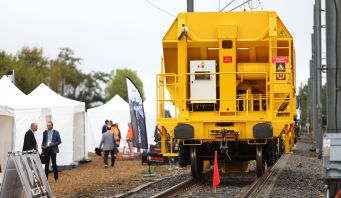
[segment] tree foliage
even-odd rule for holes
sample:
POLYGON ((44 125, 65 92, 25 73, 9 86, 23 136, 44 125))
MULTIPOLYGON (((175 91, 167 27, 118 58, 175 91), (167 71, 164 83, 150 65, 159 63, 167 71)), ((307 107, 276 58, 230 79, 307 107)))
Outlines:
POLYGON ((109 81, 106 88, 105 89, 106 100, 108 101, 112 98, 117 94, 123 99, 127 102, 129 102, 128 99, 128 95, 126 81, 126 77, 128 77, 132 80, 139 90, 143 100, 145 100, 143 86, 143 84, 139 77, 137 76, 137 72, 129 69, 117 69, 116 72, 113 69, 109 77, 109 81))
POLYGON ((7 71, 15 70, 15 84, 20 90, 26 94, 30 93, 42 83, 44 83, 54 91, 62 96, 80 101, 85 102, 87 108, 91 107, 91 103, 101 102, 104 103, 106 102, 101 84, 107 84, 108 80, 109 74, 102 72, 98 72, 92 71, 90 74, 82 73, 79 67, 81 64, 82 58, 76 57, 74 51, 68 48, 61 48, 58 57, 55 59, 50 59, 49 57, 45 56, 42 48, 30 48, 25 46, 15 55, 9 54, 4 51, 0 51, 0 77, 7 75, 7 71))

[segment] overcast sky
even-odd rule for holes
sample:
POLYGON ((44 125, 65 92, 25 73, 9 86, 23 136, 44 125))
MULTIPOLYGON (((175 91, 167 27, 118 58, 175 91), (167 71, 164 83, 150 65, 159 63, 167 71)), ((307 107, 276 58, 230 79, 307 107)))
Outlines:
MULTIPOLYGON (((52 58, 56 58, 60 48, 68 47, 74 50, 76 56, 83 59, 80 69, 87 73, 93 70, 109 72, 118 68, 128 68, 136 71, 144 84, 145 98, 155 100, 155 75, 160 72, 160 58, 162 54, 162 39, 171 25, 178 13, 186 11, 186 0, 140 0, 57 0, 0 0, 0 49, 14 54, 25 45, 31 47, 42 47, 46 55, 52 58), (153 4, 165 11, 162 11, 150 4, 153 4)), ((311 36, 313 24, 313 6, 314 0, 261 0, 261 5, 256 9, 262 12, 262 8, 266 11, 273 10, 277 13, 294 38, 296 50, 297 76, 297 85, 303 81, 307 81, 309 74, 309 61, 311 57, 311 36)), ((194 0, 194 11, 199 12, 210 12, 218 10, 218 0, 194 0)), ((220 0, 220 9, 228 4, 232 0, 220 0)), ((236 1, 224 10, 228 11, 238 5, 236 1)), ((258 7, 258 0, 253 4, 258 7)), ((321 39, 323 45, 325 39, 321 39)), ((240 4, 243 0, 238 0, 240 4)))

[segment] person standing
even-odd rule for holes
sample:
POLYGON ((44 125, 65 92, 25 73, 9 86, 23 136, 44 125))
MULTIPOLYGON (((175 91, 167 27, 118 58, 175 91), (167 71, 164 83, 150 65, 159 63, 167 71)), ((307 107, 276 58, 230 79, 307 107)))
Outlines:
POLYGON ((120 129, 118 127, 118 123, 115 123, 115 128, 116 126, 117 130, 116 136, 118 145, 120 145, 121 135, 120 129))
MULTIPOLYGON (((118 139, 119 137, 118 133, 119 135, 119 131, 117 127, 115 126, 117 125, 112 125, 111 129, 111 133, 112 132, 116 134, 116 142, 118 145, 119 146, 120 144, 120 140, 118 139)), ((113 123, 112 120, 111 123, 113 123)))
POLYGON ((55 181, 58 182, 58 173, 56 161, 56 156, 59 151, 58 145, 61 144, 61 139, 58 131, 54 129, 53 128, 53 124, 50 120, 47 124, 47 126, 48 130, 45 130, 43 134, 42 149, 44 149, 45 155, 45 173, 47 178, 48 178, 49 166, 50 158, 52 159, 52 163, 54 174, 55 181))
POLYGON ((37 150, 38 152, 38 147, 34 134, 34 132, 36 132, 38 128, 37 123, 33 123, 32 122, 31 127, 26 133, 24 138, 23 151, 33 150, 37 150))
POLYGON ((102 128, 102 134, 106 132, 107 130, 107 126, 109 123, 109 121, 107 120, 105 120, 105 123, 102 128))
POLYGON ((128 145, 130 152, 130 154, 129 159, 131 160, 134 159, 130 156, 133 156, 133 148, 134 150, 132 141, 133 139, 133 135, 132 130, 131 123, 128 123, 128 129, 129 127, 126 138, 127 140, 128 145))
POLYGON ((108 164, 108 156, 110 151, 111 153, 111 166, 114 167, 115 160, 114 151, 116 144, 116 133, 113 133, 111 130, 112 128, 110 124, 107 127, 107 132, 106 132, 102 134, 102 139, 100 143, 99 148, 101 148, 103 144, 103 149, 105 153, 104 156, 104 167, 107 168, 108 164))

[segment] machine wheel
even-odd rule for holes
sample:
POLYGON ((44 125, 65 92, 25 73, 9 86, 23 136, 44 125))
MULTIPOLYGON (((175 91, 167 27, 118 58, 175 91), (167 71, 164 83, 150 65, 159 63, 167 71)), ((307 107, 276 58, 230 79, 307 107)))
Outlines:
POLYGON ((193 145, 191 147, 191 173, 193 177, 198 177, 203 174, 203 161, 198 160, 197 157, 197 146, 193 145))
POLYGON ((262 151, 262 145, 257 145, 256 148, 256 169, 257 177, 261 177, 264 174, 265 170, 265 160, 263 160, 262 151))
POLYGON ((266 161, 267 166, 272 166, 277 161, 278 157, 278 152, 276 144, 277 143, 273 140, 268 140, 266 152, 264 154, 266 155, 263 157, 266 157, 265 161, 266 161))

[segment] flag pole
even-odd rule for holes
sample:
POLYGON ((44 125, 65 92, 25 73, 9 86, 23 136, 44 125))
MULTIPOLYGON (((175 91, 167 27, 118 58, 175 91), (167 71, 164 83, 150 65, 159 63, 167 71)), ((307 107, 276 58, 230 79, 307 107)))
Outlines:
POLYGON ((213 181, 213 185, 214 193, 216 193, 216 187, 220 182, 219 172, 218 167, 217 155, 217 151, 215 151, 214 167, 213 181))

